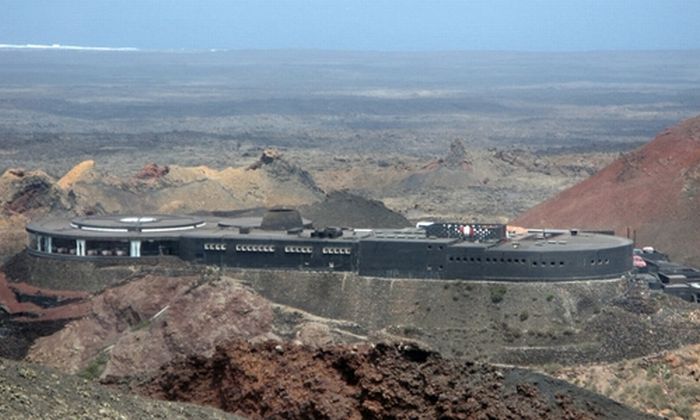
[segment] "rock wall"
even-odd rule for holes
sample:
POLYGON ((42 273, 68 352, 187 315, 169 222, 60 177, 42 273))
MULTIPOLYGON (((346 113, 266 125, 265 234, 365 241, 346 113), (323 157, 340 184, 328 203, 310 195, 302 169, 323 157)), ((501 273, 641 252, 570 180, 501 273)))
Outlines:
POLYGON ((399 336, 420 341, 448 356, 464 356, 471 359, 497 361, 510 360, 524 349, 546 347, 552 350, 543 358, 555 360, 569 356, 573 347, 578 352, 587 352, 579 346, 594 339, 583 329, 585 322, 596 316, 625 290, 626 281, 620 280, 560 283, 508 283, 369 278, 348 273, 294 272, 247 270, 227 273, 247 282, 258 292, 272 301, 302 309, 318 316, 355 322, 369 334, 399 336))
POLYGON ((179 273, 188 267, 186 263, 174 257, 165 257, 143 258, 137 262, 129 260, 114 261, 90 261, 71 259, 33 256, 25 250, 8 260, 1 269, 11 281, 25 282, 38 288, 60 290, 77 290, 93 292, 99 292, 106 288, 128 280, 133 274, 148 271, 153 271, 166 275, 175 270, 179 273))

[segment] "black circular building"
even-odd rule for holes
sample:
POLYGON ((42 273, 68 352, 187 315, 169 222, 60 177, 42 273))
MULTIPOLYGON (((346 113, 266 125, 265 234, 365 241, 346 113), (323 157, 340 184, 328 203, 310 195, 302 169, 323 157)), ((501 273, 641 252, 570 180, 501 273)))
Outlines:
POLYGON ((29 238, 28 252, 35 256, 72 259, 124 259, 172 255, 193 263, 244 268, 301 270, 348 271, 367 276, 436 279, 531 281, 560 281, 617 278, 632 269, 632 241, 607 234, 575 230, 531 230, 525 233, 509 234, 503 224, 427 223, 414 228, 392 229, 357 229, 334 227, 315 229, 294 210, 273 208, 262 217, 223 218, 163 215, 96 216, 68 219, 52 219, 30 223, 27 227, 29 238))
POLYGON ((29 235, 29 249, 42 254, 52 254, 64 256, 87 257, 137 257, 159 255, 178 255, 180 233, 191 231, 205 227, 207 222, 200 217, 164 215, 134 215, 132 216, 101 216, 77 217, 69 220, 63 219, 51 219, 30 223, 26 229, 29 235))

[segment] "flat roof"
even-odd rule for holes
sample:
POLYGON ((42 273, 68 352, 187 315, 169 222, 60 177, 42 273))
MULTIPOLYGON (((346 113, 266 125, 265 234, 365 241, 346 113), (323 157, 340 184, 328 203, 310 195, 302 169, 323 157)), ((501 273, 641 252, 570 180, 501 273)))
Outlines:
MULTIPOLYGON (((306 240, 350 241, 359 240, 395 242, 407 242, 418 241, 448 246, 456 248, 487 248, 493 251, 506 251, 511 250, 549 252, 580 250, 602 250, 632 244, 629 239, 609 235, 584 232, 578 232, 575 236, 569 230, 547 230, 546 235, 539 231, 535 231, 515 236, 508 240, 499 242, 494 241, 476 242, 466 241, 459 238, 427 237, 424 230, 419 228, 389 229, 344 229, 341 237, 324 239, 312 237, 313 229, 302 229, 298 232, 290 233, 283 231, 266 231, 259 228, 262 219, 257 217, 227 218, 149 214, 145 215, 117 215, 46 219, 27 224, 27 231, 59 238, 78 238, 94 240, 161 239, 192 238, 231 239, 308 241, 306 240)), ((304 220, 304 225, 310 225, 310 221, 304 220)))
POLYGON ((124 229, 136 231, 140 231, 146 229, 165 229, 182 227, 195 226, 205 222, 201 217, 157 214, 146 214, 144 215, 120 215, 92 216, 76 217, 70 220, 71 226, 76 226, 81 229, 85 228, 102 229, 124 229))
POLYGON ((201 229, 212 223, 200 217, 190 216, 155 215, 112 215, 110 216, 90 216, 71 218, 65 218, 45 219, 29 223, 26 227, 27 231, 48 236, 61 237, 95 239, 123 239, 144 237, 151 238, 166 238, 179 237, 183 231, 201 229))

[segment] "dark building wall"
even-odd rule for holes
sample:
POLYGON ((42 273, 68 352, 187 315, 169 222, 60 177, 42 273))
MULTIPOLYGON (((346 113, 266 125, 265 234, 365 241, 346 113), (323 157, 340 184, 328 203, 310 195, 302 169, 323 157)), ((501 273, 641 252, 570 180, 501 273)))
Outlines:
POLYGON ((390 277, 423 278, 444 278, 446 265, 446 255, 448 244, 414 240, 398 241, 389 241, 379 239, 375 240, 363 240, 359 242, 359 275, 390 277))
POLYGON ((233 239, 219 239, 183 238, 180 248, 182 259, 213 265, 252 268, 278 268, 338 271, 349 271, 368 276, 440 279, 498 279, 518 281, 608 278, 621 274, 631 269, 632 244, 612 248, 574 251, 565 248, 549 250, 500 249, 496 248, 452 246, 448 243, 423 240, 399 240, 365 239, 354 242, 312 238, 306 239, 273 240, 251 237, 240 237, 233 239), (351 248, 351 254, 323 254, 323 248, 351 248), (274 252, 244 251, 240 247, 247 248, 274 247, 274 252), (206 244, 225 244, 225 250, 204 249, 206 244), (303 248, 312 252, 285 252, 286 247, 303 248))
POLYGON ((242 237, 233 239, 199 238, 183 238, 181 245, 181 257, 186 260, 213 265, 247 268, 321 269, 333 271, 355 271, 357 266, 357 243, 311 239, 282 241, 278 239, 248 238, 242 237), (206 250, 206 245, 224 245, 226 249, 218 249, 210 247, 206 250), (332 253, 340 249, 346 250, 350 253, 332 253), (274 247, 274 251, 269 250, 274 247))

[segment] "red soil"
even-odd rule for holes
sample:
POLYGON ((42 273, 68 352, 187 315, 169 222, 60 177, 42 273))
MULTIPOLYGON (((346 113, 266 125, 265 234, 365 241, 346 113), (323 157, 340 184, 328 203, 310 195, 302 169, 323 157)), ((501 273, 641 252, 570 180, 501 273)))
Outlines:
POLYGON ((640 418, 639 414, 611 401, 550 378, 515 369, 502 369, 470 362, 445 360, 435 353, 412 346, 387 344, 350 346, 340 345, 319 349, 273 342, 251 344, 241 340, 218 348, 212 358, 194 356, 165 366, 153 381, 141 387, 139 391, 154 397, 210 405, 251 418, 327 419, 402 418, 524 418, 531 419, 550 418, 573 419, 599 418, 605 415, 620 418, 640 418))
POLYGON ((160 166, 155 163, 149 163, 144 166, 135 176, 137 179, 146 180, 153 180, 161 178, 168 174, 170 170, 169 166, 160 166))
POLYGON ((695 117, 661 133, 651 142, 637 150, 622 156, 593 176, 535 207, 517 218, 513 223, 530 227, 570 227, 615 229, 617 234, 625 235, 628 229, 635 231, 642 244, 656 245, 682 259, 700 258, 700 253, 693 249, 700 243, 695 234, 700 226, 700 217, 697 212, 700 192, 700 117, 695 117))
POLYGON ((4 274, 0 271, 0 306, 4 311, 13 316, 13 320, 29 322, 36 321, 49 321, 79 318, 84 316, 88 313, 90 308, 88 303, 84 301, 90 294, 86 292, 49 290, 37 288, 24 283, 9 283, 4 274), (56 306, 45 308, 31 302, 19 302, 17 294, 50 299, 57 301, 56 306), (63 306, 60 301, 67 301, 63 306))

